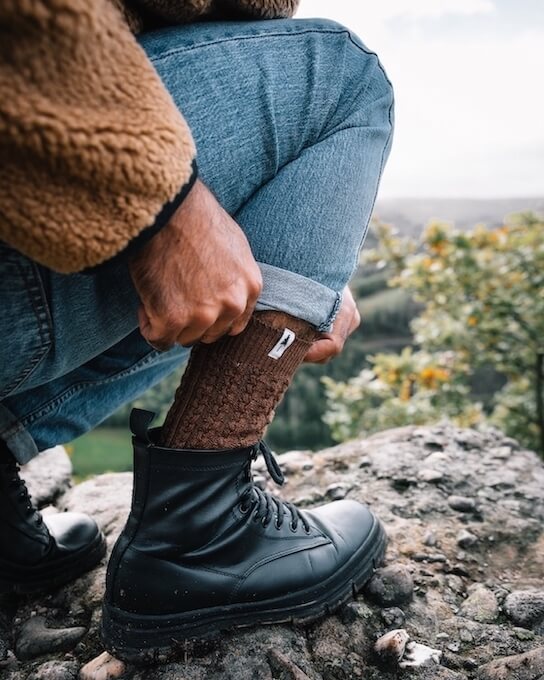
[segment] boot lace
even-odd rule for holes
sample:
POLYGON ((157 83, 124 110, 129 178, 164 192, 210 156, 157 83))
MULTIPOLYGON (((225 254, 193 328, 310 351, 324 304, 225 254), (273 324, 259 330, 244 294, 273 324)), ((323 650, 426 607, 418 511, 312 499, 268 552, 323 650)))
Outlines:
MULTIPOLYGON (((254 522, 260 521, 266 528, 275 517, 275 529, 281 529, 286 517, 290 517, 290 530, 296 532, 300 523, 306 533, 310 533, 310 525, 302 512, 295 505, 263 491, 253 484, 241 495, 239 507, 240 511, 245 514, 252 512, 254 522)), ((269 447, 265 442, 261 441, 253 448, 252 461, 262 454, 268 471, 273 481, 280 486, 284 484, 285 479, 278 463, 269 447)))
POLYGON ((19 476, 19 466, 15 463, 9 463, 7 466, 8 478, 7 480, 10 487, 15 490, 14 496, 19 504, 22 506, 27 516, 34 516, 35 525, 40 526, 43 522, 43 518, 40 512, 36 510, 32 503, 31 497, 26 486, 25 481, 19 476))

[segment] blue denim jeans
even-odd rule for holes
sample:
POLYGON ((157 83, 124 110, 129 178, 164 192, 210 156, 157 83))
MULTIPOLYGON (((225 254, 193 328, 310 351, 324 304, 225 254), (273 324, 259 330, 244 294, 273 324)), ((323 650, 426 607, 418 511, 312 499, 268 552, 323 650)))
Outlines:
MULTIPOLYGON (((383 167, 390 149, 393 123, 393 91, 377 58, 350 30, 336 23, 321 19, 202 23, 165 29, 141 36, 142 45, 189 124, 196 143, 200 176, 243 229, 263 273, 264 287, 257 309, 283 311, 306 320, 322 331, 330 329, 341 301, 341 293, 354 271, 373 208, 383 167)), ((136 397, 184 361, 189 350, 180 347, 160 354, 145 343, 137 328, 138 299, 124 263, 90 275, 60 275, 39 266, 7 246, 0 244, 0 304, 3 340, 0 352, 0 434, 22 464, 31 459, 39 450, 71 440, 96 426, 124 403, 136 397)))

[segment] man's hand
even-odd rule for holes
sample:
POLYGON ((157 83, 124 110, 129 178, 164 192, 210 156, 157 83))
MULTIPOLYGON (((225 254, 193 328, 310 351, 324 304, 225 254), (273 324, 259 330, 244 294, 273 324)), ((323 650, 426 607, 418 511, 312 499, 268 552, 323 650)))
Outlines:
POLYGON ((332 332, 322 334, 321 338, 314 342, 305 357, 305 362, 322 364, 326 363, 331 359, 341 353, 347 338, 360 326, 361 318, 351 291, 346 287, 343 292, 343 297, 341 306, 334 323, 332 332))
POLYGON ((220 205, 203 183, 198 180, 171 220, 130 262, 130 272, 141 303, 138 314, 141 333, 150 344, 159 349, 167 349, 176 344, 189 345, 198 341, 212 343, 224 334, 237 335, 245 329, 262 289, 261 274, 243 231, 220 205))

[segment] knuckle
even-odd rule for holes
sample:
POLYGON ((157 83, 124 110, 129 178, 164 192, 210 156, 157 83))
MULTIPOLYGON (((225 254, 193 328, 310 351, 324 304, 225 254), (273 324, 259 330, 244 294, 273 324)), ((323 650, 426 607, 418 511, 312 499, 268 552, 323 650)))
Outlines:
POLYGON ((245 311, 246 305, 246 301, 239 296, 232 297, 225 302, 224 306, 225 312, 231 316, 236 317, 240 316, 245 311))
POLYGON ((217 314, 213 310, 209 309, 200 309, 194 314, 193 319, 194 323, 200 327, 208 328, 212 326, 215 322, 217 318, 217 314))

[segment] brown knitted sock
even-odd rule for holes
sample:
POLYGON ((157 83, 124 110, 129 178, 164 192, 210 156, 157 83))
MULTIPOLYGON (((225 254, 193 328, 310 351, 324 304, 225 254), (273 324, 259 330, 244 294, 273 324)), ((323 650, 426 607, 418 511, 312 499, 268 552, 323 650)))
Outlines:
POLYGON ((173 404, 168 413, 161 434, 161 445, 172 448, 211 449, 234 448, 253 445, 260 440, 295 372, 318 333, 307 323, 282 312, 258 312, 253 314, 247 328, 238 336, 225 336, 212 344, 200 344, 194 347, 173 404))

